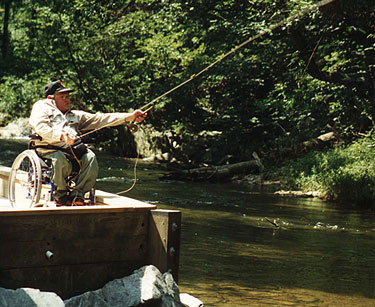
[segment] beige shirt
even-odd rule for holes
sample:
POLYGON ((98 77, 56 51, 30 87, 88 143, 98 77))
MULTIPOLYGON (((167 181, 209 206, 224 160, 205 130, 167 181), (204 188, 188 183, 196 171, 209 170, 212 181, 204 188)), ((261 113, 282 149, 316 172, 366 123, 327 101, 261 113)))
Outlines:
POLYGON ((36 133, 42 137, 41 141, 35 139, 35 145, 51 145, 61 147, 66 143, 60 140, 61 135, 68 132, 72 138, 77 137, 85 131, 97 129, 107 126, 115 126, 125 124, 125 118, 128 113, 98 113, 94 114, 77 110, 69 110, 64 114, 57 108, 54 100, 50 99, 44 99, 36 102, 33 107, 29 120, 33 133, 36 133))

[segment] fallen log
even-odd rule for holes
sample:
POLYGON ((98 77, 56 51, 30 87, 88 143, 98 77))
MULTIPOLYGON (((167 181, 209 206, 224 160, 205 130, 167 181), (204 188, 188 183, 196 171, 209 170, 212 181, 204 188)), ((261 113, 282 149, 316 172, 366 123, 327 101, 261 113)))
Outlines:
POLYGON ((296 158, 301 156, 313 150, 317 150, 322 149, 328 146, 331 146, 336 143, 340 143, 340 137, 337 133, 333 132, 327 132, 316 137, 297 144, 295 144, 289 147, 281 148, 277 148, 276 150, 272 150, 266 153, 262 152, 263 159, 265 158, 270 161, 273 160, 277 163, 276 161, 284 161, 286 157, 290 159, 292 158, 296 158))
POLYGON ((303 145, 304 151, 306 151, 315 147, 323 146, 328 143, 336 140, 337 139, 335 133, 333 132, 328 132, 317 137, 309 140, 302 143, 303 145))
POLYGON ((173 171, 168 173, 161 177, 161 179, 174 180, 201 181, 224 181, 229 179, 236 175, 245 175, 251 173, 260 173, 259 165, 259 161, 253 160, 226 165, 220 166, 213 166, 205 167, 183 170, 173 171))

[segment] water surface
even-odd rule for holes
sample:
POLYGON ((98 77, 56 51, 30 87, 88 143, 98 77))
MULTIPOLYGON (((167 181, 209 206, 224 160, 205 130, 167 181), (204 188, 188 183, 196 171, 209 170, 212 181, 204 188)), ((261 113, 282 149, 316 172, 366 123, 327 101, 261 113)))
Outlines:
MULTIPOLYGON (((149 165, 140 164, 137 169, 138 181, 135 187, 127 196, 156 204, 161 208, 182 210, 182 234, 179 283, 180 290, 194 295, 202 300, 206 306, 375 306, 375 215, 371 212, 355 210, 319 200, 277 196, 253 191, 246 187, 228 184, 212 184, 171 181, 159 181, 159 177, 164 169, 149 165)), ((102 159, 101 164, 101 178, 98 184, 99 188, 115 191, 123 190, 130 186, 133 178, 133 161, 123 164, 123 159, 102 159)))
MULTIPOLYGON (((154 204, 163 209, 177 209, 182 211, 182 230, 179 281, 180 291, 189 293, 202 300, 206 306, 375 306, 375 215, 370 212, 357 210, 314 199, 288 198, 253 191, 249 188, 230 184, 209 184, 159 180, 159 176, 166 170, 162 165, 139 163, 137 170, 137 183, 134 189, 125 195, 154 204)), ((97 188, 111 192, 124 190, 131 186, 134 176, 133 171, 134 161, 99 153, 100 173, 97 188)), ((0 159, 4 165, 10 164, 16 151, 25 146, 23 142, 12 145, 1 141, 0 159)))

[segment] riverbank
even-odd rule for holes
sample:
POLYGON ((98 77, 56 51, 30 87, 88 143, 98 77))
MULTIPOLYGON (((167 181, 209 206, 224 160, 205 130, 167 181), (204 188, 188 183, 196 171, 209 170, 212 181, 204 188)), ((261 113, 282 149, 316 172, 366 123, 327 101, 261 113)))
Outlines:
MULTIPOLYGON (((284 197, 239 184, 171 181, 161 181, 159 176, 166 171, 165 163, 144 163, 140 160, 137 169, 137 186, 125 196, 145 201, 162 209, 182 210, 182 230, 180 262, 179 287, 181 292, 190 294, 204 302, 205 306, 238 307, 275 305, 334 306, 339 301, 342 306, 372 306, 375 302, 373 281, 374 271, 374 214, 314 198, 284 197), (269 222, 266 218, 280 226, 278 228, 269 222)), ((132 185, 134 161, 98 151, 98 159, 100 166, 98 189, 115 193, 132 185)), ((6 147, 1 140, 0 145, 10 153, 16 153, 20 146, 25 146, 25 141, 7 141, 6 147)))
POLYGON ((241 178, 235 178, 233 181, 234 183, 249 187, 254 190, 258 190, 264 193, 268 193, 280 196, 288 197, 309 198, 315 198, 325 200, 325 194, 319 191, 312 191, 292 190, 288 189, 288 182, 284 180, 279 180, 275 179, 271 180, 262 180, 262 175, 248 175, 241 178))
MULTIPOLYGON (((265 156, 260 158, 255 154, 256 159, 247 162, 248 164, 254 162, 255 167, 250 166, 248 173, 241 171, 234 173, 229 177, 226 175, 225 181, 239 184, 275 193, 281 196, 312 197, 338 202, 351 203, 356 206, 368 209, 375 209, 375 152, 373 148, 375 141, 375 136, 370 135, 349 145, 343 145, 333 148, 328 147, 320 150, 310 151, 296 157, 285 157, 276 161, 265 156)), ((165 135, 152 129, 148 124, 134 135, 133 141, 141 156, 143 161, 149 163, 159 163, 171 172, 178 170, 185 170, 189 173, 191 168, 197 168, 197 164, 191 164, 188 158, 195 154, 191 150, 197 151, 195 155, 202 156, 199 166, 202 169, 210 167, 214 169, 218 167, 229 168, 231 157, 219 156, 219 151, 206 151, 207 146, 218 138, 220 134, 207 132, 199 135, 196 140, 201 146, 193 146, 187 151, 176 142, 176 136, 167 134, 165 135), (221 162, 221 166, 213 166, 213 160, 221 162), (203 156, 202 148, 207 154, 203 156)), ((13 138, 27 138, 29 131, 26 119, 19 119, 0 129, 0 137, 13 138)), ((215 178, 216 171, 212 171, 201 180, 208 182, 215 178)), ((177 180, 185 180, 183 177, 177 180)), ((5 154, 4 158, 10 156, 5 154)))

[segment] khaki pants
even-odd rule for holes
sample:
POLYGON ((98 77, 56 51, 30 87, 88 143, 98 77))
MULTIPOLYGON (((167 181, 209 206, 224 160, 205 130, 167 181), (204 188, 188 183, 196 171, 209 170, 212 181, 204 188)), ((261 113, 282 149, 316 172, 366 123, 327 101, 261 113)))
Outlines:
MULTIPOLYGON (((78 176, 75 180, 76 184, 74 190, 71 194, 73 196, 84 196, 85 193, 89 191, 94 187, 98 173, 98 165, 95 153, 88 149, 88 152, 83 155, 80 160, 81 164, 81 169, 78 176)), ((54 151, 54 152, 43 154, 43 157, 48 158, 52 160, 52 175, 51 179, 54 184, 56 188, 55 197, 57 199, 67 193, 67 183, 65 178, 69 176, 72 171, 72 166, 70 161, 62 151, 54 151)))

